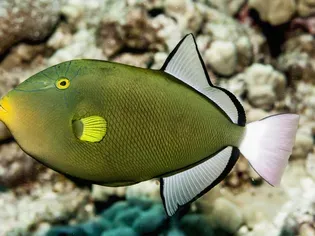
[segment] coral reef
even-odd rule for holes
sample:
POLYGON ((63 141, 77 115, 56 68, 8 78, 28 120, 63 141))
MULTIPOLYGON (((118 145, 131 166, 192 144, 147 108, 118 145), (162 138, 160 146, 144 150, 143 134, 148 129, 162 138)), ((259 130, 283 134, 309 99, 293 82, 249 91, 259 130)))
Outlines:
MULTIPOLYGON (((205 8, 201 5, 198 5, 204 15, 205 21, 204 25, 202 28, 202 34, 197 39, 197 40, 204 35, 208 35, 211 37, 207 37, 208 42, 206 43, 204 55, 205 63, 209 65, 214 72, 224 76, 230 76, 238 72, 242 72, 245 68, 251 64, 254 59, 254 57, 261 49, 265 42, 264 36, 260 35, 254 30, 245 25, 241 24, 231 17, 229 17, 222 13, 214 9, 209 8, 205 8), (220 54, 217 53, 220 49, 220 54)), ((201 47, 201 52, 203 52, 203 47, 201 47)))
POLYGON ((233 234, 237 232, 240 227, 243 223, 243 214, 239 206, 238 206, 232 202, 222 197, 220 197, 215 200, 212 205, 212 210, 210 211, 205 211, 205 209, 201 209, 204 214, 206 215, 207 221, 212 227, 216 228, 225 229, 228 233, 233 234), (227 215, 226 212, 230 212, 227 215))
POLYGON ((303 17, 307 17, 311 15, 315 12, 315 2, 312 0, 296 0, 298 1, 290 0, 282 0, 274 1, 270 0, 266 1, 260 0, 249 0, 248 4, 250 8, 254 9, 258 12, 261 19, 273 25, 278 25, 286 23, 296 15, 303 17))
POLYGON ((89 31, 84 29, 76 32, 72 37, 72 38, 69 43, 63 42, 67 45, 58 50, 48 59, 47 63, 48 65, 52 65, 68 60, 75 58, 88 58, 101 59, 105 59, 105 58, 102 54, 101 49, 97 48, 95 45, 95 38, 93 32, 94 31, 89 31))
POLYGON ((159 181, 155 180, 148 180, 150 181, 145 181, 137 184, 126 187, 108 187, 97 185, 93 185, 92 188, 92 196, 94 200, 101 201, 107 201, 110 197, 115 196, 122 197, 120 198, 126 197, 127 199, 131 199, 135 198, 140 199, 149 199, 152 201, 159 202, 161 201, 160 194, 160 188, 159 181))
POLYGON ((285 220, 285 225, 282 230, 281 234, 284 235, 300 235, 304 236, 311 235, 315 235, 315 229, 314 220, 315 212, 314 205, 310 205, 307 203, 305 204, 300 204, 298 208, 293 212, 290 213, 285 220))
POLYGON ((60 4, 61 4, 59 0, 52 1, 48 0, 28 0, 24 1, 16 0, 4 0, 0 2, 0 54, 1 54, 10 47, 14 44, 22 40, 37 41, 45 39, 52 31, 58 21, 60 9, 60 4))
POLYGON ((312 129, 308 126, 301 126, 303 127, 299 128, 297 133, 296 140, 295 148, 293 149, 292 158, 301 158, 305 159, 310 152, 312 151, 313 147, 313 134, 312 129))
POLYGON ((257 64, 253 64, 245 71, 244 76, 244 80, 247 87, 248 94, 248 98, 251 104, 256 107, 265 109, 266 110, 270 110, 277 100, 280 100, 284 98, 284 93, 286 85, 286 81, 284 75, 277 71, 272 68, 272 66, 268 65, 257 64))
POLYGON ((134 6, 136 7, 130 8, 128 12, 114 14, 112 13, 106 16, 102 21, 98 29, 97 38, 97 44, 103 49, 103 53, 108 57, 118 53, 120 51, 154 51, 163 50, 164 46, 162 39, 154 32, 158 31, 160 26, 154 22, 154 20, 149 18, 147 11, 142 7, 134 6))
POLYGON ((246 1, 244 0, 205 0, 204 2, 211 7, 215 8, 224 13, 227 15, 233 16, 237 14, 246 1))
MULTIPOLYGON (((127 201, 121 201, 116 203, 102 213, 95 219, 89 222, 72 226, 56 226, 49 230, 46 235, 48 236, 67 235, 82 235, 87 236, 100 235, 104 236, 121 235, 173 235, 214 235, 218 231, 216 226, 212 227, 208 224, 207 219, 201 214, 193 213, 182 216, 176 216, 172 218, 168 218, 165 214, 163 206, 154 202, 147 200, 143 200, 134 199, 127 201)), ((226 210, 226 208, 221 208, 222 210, 226 210)), ((227 209, 231 210, 228 206, 227 209)))
POLYGON ((51 65, 76 58, 89 58, 114 61, 145 68, 160 69, 171 50, 186 33, 193 33, 211 79, 215 84, 231 91, 243 103, 248 123, 271 115, 288 112, 300 114, 300 122, 294 149, 280 187, 274 188, 268 185, 251 167, 245 158, 241 156, 229 175, 217 186, 172 218, 166 218, 161 202, 159 180, 152 180, 130 186, 115 188, 73 182, 36 162, 19 148, 4 125, 0 124, 0 235, 141 235, 234 235, 243 236, 266 235, 314 235, 315 163, 315 41, 314 0, 197 0, 120 0, 53 0, 1 0, 0 5, 0 97, 33 74, 51 65))
POLYGON ((3 144, 0 149, 0 185, 8 187, 12 187, 28 181, 29 180, 36 178, 36 175, 40 169, 40 165, 32 158, 23 152, 18 146, 15 142, 12 142, 7 144, 3 144))
POLYGON ((254 9, 258 11, 260 18, 264 21, 266 21, 273 25, 279 25, 287 22, 294 15, 296 8, 296 4, 294 0, 280 0, 276 1, 270 0, 266 1, 260 0, 250 0, 249 3, 249 7, 254 9))
POLYGON ((283 54, 280 55, 277 61, 277 65, 278 69, 287 74, 289 81, 295 80, 310 81, 315 74, 315 70, 314 57, 315 54, 313 36, 304 33, 293 37, 287 40, 283 46, 283 54))
POLYGON ((236 46, 231 42, 227 42, 218 40, 213 42, 209 48, 205 53, 205 59, 206 57, 208 62, 216 72, 223 75, 230 75, 234 73, 235 71, 237 61, 237 57, 236 46))
POLYGON ((1 97, 6 94, 6 93, 17 85, 18 85, 19 81, 20 80, 16 77, 12 77, 12 74, 9 73, 5 70, 1 68, 0 69, 0 95, 1 97))
POLYGON ((315 1, 313 0, 298 0, 297 3, 297 11, 300 16, 305 17, 309 16, 314 13, 315 13, 315 1))
POLYGON ((26 183, 14 189, 14 191, 7 191, 1 194, 0 205, 3 210, 0 216, 1 225, 0 230, 0 235, 17 235, 36 230, 38 233, 47 231, 51 223, 59 223, 72 221, 77 222, 86 220, 95 214, 93 206, 89 204, 89 191, 85 189, 80 189, 70 182, 50 170, 45 171, 41 171, 36 178, 37 182, 26 183))

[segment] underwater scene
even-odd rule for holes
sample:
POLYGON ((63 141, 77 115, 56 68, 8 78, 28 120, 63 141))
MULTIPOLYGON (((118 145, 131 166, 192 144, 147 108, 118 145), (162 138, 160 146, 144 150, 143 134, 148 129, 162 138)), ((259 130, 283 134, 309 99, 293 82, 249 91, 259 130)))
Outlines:
POLYGON ((0 236, 133 236, 142 235, 175 236, 230 236, 315 236, 315 0, 0 0, 0 236))

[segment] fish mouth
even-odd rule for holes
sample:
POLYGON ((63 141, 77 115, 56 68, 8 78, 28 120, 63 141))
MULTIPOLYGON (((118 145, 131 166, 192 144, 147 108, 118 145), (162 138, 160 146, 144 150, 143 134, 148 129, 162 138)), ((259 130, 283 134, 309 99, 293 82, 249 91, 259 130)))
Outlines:
POLYGON ((4 98, 0 99, 0 112, 8 112, 6 108, 5 107, 5 106, 7 102, 7 98, 6 97, 2 97, 4 98))
POLYGON ((1 120, 4 124, 5 123, 11 120, 12 118, 12 114, 14 114, 10 111, 12 111, 11 106, 11 105, 8 101, 8 97, 2 97, 4 98, 0 99, 0 122, 1 120))
POLYGON ((7 112, 5 108, 0 104, 0 111, 3 110, 1 111, 7 112))

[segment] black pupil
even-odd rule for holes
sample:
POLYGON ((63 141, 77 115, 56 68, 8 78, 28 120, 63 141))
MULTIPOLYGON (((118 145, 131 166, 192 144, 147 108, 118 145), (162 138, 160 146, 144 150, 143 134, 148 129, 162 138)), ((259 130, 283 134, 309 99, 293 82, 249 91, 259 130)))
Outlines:
POLYGON ((67 82, 66 84, 66 81, 61 81, 60 84, 62 86, 66 86, 67 82))

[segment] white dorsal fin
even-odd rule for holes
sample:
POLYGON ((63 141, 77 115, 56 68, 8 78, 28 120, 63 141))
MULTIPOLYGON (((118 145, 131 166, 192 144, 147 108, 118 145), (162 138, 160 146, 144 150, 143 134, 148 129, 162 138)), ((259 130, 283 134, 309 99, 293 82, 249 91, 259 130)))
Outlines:
POLYGON ((222 109, 231 120, 234 123, 242 125, 245 125, 245 113, 241 105, 235 96, 226 90, 218 87, 213 86, 207 73, 206 68, 198 50, 197 45, 194 38, 192 34, 188 34, 182 39, 171 53, 167 59, 165 63, 161 69, 187 84, 210 99, 222 109))
POLYGON ((190 202, 196 198, 199 197, 208 191, 222 180, 230 171, 234 165, 238 157, 239 153, 238 149, 231 147, 227 147, 204 162, 185 171, 176 174, 169 177, 161 178, 161 196, 163 200, 164 206, 168 215, 171 216, 178 210, 179 206, 182 206, 190 202))

